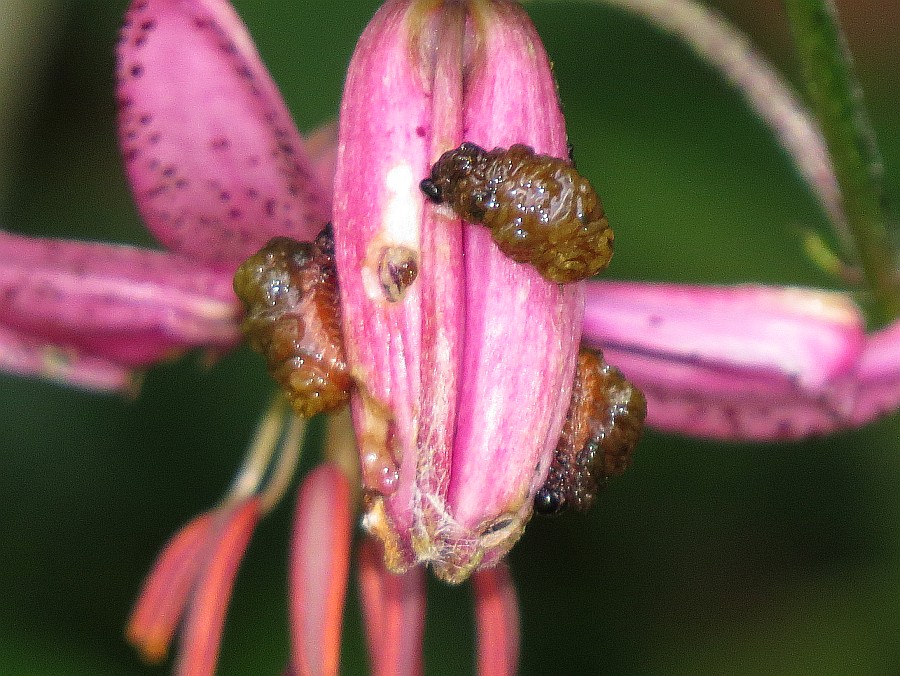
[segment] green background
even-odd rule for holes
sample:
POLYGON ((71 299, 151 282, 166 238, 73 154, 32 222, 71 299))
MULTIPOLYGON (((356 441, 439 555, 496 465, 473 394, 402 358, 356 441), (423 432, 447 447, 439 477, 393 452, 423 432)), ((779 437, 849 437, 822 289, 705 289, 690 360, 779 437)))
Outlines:
MULTIPOLYGON (((589 515, 535 521, 511 556, 522 608, 522 674, 819 673, 898 673, 900 661, 900 417, 859 430, 801 444, 726 445, 648 433, 632 469, 609 488, 589 515)), ((137 400, 69 391, 55 385, 0 376, 0 674, 138 674, 167 672, 144 666, 122 639, 123 625, 143 576, 166 538, 193 515, 214 504, 230 480, 270 390, 257 359, 243 349, 208 370, 193 356, 151 371, 137 400)), ((617 234, 617 254, 608 275, 622 279, 832 285, 802 254, 798 233, 806 228, 828 229, 823 217, 765 129, 721 80, 674 41, 613 9, 565 4, 529 6, 553 60, 580 169, 598 186, 617 234)), ((0 42, 25 35, 24 62, 8 73, 0 102, 0 224, 16 232, 148 244, 123 179, 114 136, 112 50, 125 2, 104 0, 26 2, 5 25, 0 42)), ((236 1, 302 130, 308 130, 336 115, 345 67, 357 36, 378 4, 368 1, 236 1)), ((260 525, 236 584, 219 664, 221 674, 278 674, 287 657, 285 564, 291 499, 260 525)), ((888 190, 896 199, 900 185, 900 75, 896 13, 860 1, 849 34, 887 164, 888 190)), ((430 583, 425 673, 455 674, 472 672, 473 631, 469 590, 430 583)), ((778 3, 741 3, 722 3, 788 72, 794 72, 778 3)), ((352 584, 342 653, 345 674, 365 672, 362 634, 352 584)))

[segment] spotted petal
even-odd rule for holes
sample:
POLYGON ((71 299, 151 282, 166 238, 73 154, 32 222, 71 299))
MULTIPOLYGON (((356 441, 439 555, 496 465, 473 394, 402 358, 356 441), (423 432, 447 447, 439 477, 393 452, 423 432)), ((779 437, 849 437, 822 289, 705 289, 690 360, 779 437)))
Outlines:
POLYGON ((749 286, 727 288, 592 282, 588 288, 583 340, 603 350, 608 359, 645 392, 648 402, 648 423, 663 430, 703 437, 738 440, 767 440, 799 438, 850 426, 859 388, 858 371, 866 340, 862 318, 856 306, 844 295, 804 289, 749 286))
POLYGON ((220 0, 135 0, 127 13, 118 48, 117 84, 120 140, 136 202, 150 230, 169 248, 207 262, 238 263, 277 234, 301 240, 311 240, 329 218, 329 201, 280 94, 262 62, 242 22, 229 4, 220 0))

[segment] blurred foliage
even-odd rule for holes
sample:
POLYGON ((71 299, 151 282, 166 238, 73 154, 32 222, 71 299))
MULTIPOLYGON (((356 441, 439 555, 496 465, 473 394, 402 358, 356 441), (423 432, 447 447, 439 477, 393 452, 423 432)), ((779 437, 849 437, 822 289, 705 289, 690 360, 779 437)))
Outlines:
MULTIPOLYGON (((721 445, 649 433, 632 470, 611 485, 591 515, 535 521, 511 557, 521 596, 524 647, 522 674, 728 673, 897 673, 900 655, 894 635, 900 610, 900 419, 895 417, 865 429, 803 444, 721 445)), ((197 512, 215 503, 241 456, 270 388, 258 359, 242 350, 208 369, 192 356, 148 373, 141 395, 133 401, 69 391, 49 384, 0 377, 0 589, 0 673, 53 675, 166 673, 143 665, 122 640, 122 627, 143 576, 166 537, 197 512)), ((828 228, 819 211, 764 128, 720 80, 678 44, 617 11, 573 5, 529 6, 553 58, 579 167, 598 185, 618 237, 611 276, 628 279, 833 286, 803 255, 799 228, 828 228)), ((6 134, 14 140, 8 197, 0 206, 0 224, 16 232, 149 243, 128 195, 115 144, 111 53, 124 0, 60 0, 32 40, 36 76, 15 90, 27 111, 6 134)), ((236 2, 303 131, 334 117, 353 42, 377 6, 375 0, 236 2)), ((287 658, 285 568, 290 506, 285 504, 260 526, 237 582, 220 662, 222 674, 276 674, 287 658)), ((878 41, 865 32, 867 22, 856 15, 850 37, 887 164, 887 190, 896 198, 900 184, 900 71, 881 41, 900 37, 873 14, 878 41)), ((427 674, 460 674, 472 670, 473 635, 469 590, 432 583, 426 641, 427 674)), ((766 4, 723 3, 791 73, 781 15, 766 4)), ((345 629, 344 673, 363 673, 365 663, 358 611, 352 591, 345 629)))

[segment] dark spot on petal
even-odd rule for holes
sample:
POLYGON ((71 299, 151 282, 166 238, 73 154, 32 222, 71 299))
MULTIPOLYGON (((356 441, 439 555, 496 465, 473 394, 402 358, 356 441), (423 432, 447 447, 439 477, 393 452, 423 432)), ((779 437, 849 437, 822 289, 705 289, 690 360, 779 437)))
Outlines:
POLYGON ((411 286, 417 277, 418 273, 417 252, 409 247, 401 246, 389 246, 382 251, 379 266, 379 279, 383 289, 385 298, 389 302, 396 302, 402 299, 407 288, 411 286))
POLYGON ((487 526, 481 533, 482 537, 501 531, 506 528, 510 526, 513 522, 513 520, 509 518, 504 518, 506 519, 501 519, 494 523, 487 526))

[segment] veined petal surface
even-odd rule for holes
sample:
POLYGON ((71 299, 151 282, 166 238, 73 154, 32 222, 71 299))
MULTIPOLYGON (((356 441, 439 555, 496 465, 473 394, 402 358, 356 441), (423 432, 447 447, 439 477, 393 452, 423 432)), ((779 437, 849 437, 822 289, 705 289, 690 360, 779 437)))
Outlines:
POLYGON ((646 394, 648 405, 648 423, 660 429, 695 436, 736 440, 768 440, 800 438, 849 426, 859 388, 859 368, 866 342, 862 315, 846 295, 816 290, 752 286, 722 287, 635 284, 619 282, 589 282, 583 340, 597 348, 646 394))
POLYGON ((177 351, 199 347, 226 349, 235 346, 240 338, 238 324, 241 308, 231 288, 230 276, 176 255, 125 246, 62 240, 36 239, 0 231, 0 327, 36 344, 54 345, 129 368, 147 366, 177 351))

